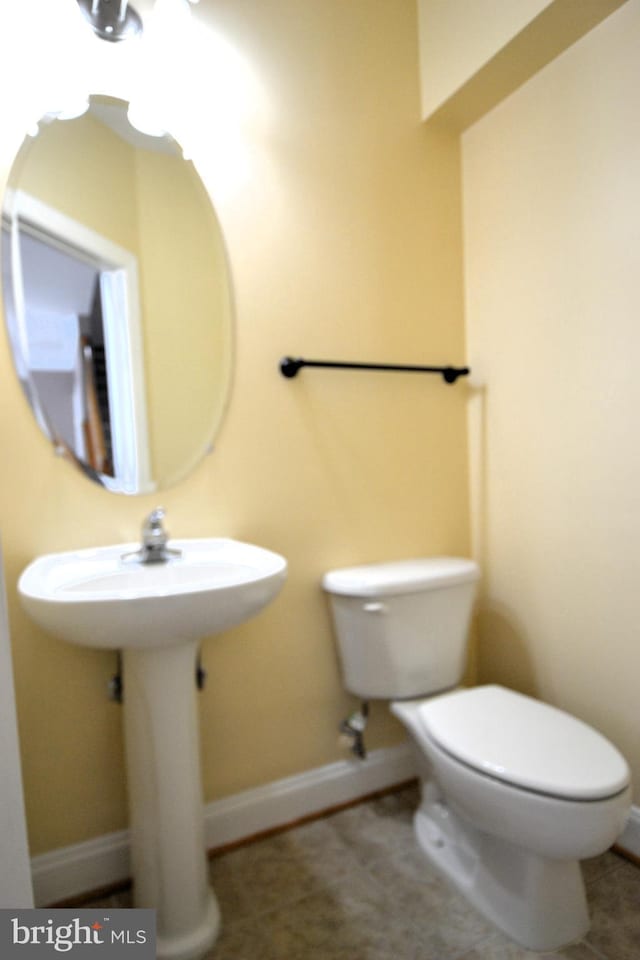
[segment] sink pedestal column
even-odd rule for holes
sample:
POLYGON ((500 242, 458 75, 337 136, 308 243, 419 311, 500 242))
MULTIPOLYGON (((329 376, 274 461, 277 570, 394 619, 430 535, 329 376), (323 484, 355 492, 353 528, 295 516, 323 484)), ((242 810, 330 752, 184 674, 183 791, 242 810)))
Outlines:
POLYGON ((130 648, 123 650, 124 720, 130 816, 131 851, 135 906, 157 909, 157 960, 197 960, 207 953, 217 936, 220 921, 219 908, 209 884, 205 847, 195 677, 198 642, 182 642, 171 646, 141 649, 130 648))

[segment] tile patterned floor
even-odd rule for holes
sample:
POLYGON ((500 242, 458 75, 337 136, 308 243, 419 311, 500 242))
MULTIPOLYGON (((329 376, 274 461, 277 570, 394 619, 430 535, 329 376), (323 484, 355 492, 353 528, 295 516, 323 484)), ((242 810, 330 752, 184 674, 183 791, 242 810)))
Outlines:
MULTIPOLYGON (((222 910, 223 926, 220 938, 206 960, 534 960, 640 960, 640 869, 610 852, 584 864, 593 927, 584 941, 556 953, 534 954, 519 948, 494 929, 431 871, 414 844, 411 819, 417 800, 417 790, 408 788, 215 857, 211 862, 211 876, 222 910)), ((110 906, 127 906, 126 895, 110 897, 110 906)))

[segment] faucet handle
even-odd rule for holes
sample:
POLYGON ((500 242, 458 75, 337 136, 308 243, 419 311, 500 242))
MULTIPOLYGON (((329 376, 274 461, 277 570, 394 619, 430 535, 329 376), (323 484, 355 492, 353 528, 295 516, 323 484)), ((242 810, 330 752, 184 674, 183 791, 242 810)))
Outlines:
POLYGON ((164 530, 162 521, 165 515, 165 510, 161 507, 156 507, 145 519, 142 526, 142 532, 143 542, 147 543, 152 542, 161 542, 165 543, 168 539, 168 533, 164 530))
POLYGON ((146 518, 144 522, 144 526, 155 526, 161 523, 166 513, 165 509, 161 505, 153 510, 146 518))

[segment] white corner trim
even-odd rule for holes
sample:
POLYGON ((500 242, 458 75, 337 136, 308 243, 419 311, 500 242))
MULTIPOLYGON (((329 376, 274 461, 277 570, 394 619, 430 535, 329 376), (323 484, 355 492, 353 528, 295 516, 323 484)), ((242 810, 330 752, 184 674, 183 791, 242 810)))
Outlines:
POLYGON ((625 829, 617 841, 616 846, 620 847, 637 858, 640 858, 640 806, 632 805, 630 816, 625 829))
MULTIPOLYGON (((406 742, 394 747, 371 751, 365 762, 355 759, 343 760, 208 803, 204 811, 206 848, 215 848, 288 823, 408 780, 417 774, 412 747, 406 742)), ((35 906, 45 906, 126 880, 130 874, 128 831, 120 831, 33 857, 31 863, 35 906)))

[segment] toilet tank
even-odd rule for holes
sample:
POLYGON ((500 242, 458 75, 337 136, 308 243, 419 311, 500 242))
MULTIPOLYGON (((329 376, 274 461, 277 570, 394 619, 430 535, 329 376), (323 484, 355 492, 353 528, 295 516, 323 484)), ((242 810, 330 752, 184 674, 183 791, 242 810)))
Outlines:
POLYGON ((448 557, 432 557, 346 568, 328 572, 323 579, 323 587, 329 596, 345 688, 363 699, 396 699, 423 696, 458 685, 464 671, 468 633, 479 569, 476 563, 468 559, 448 557))

